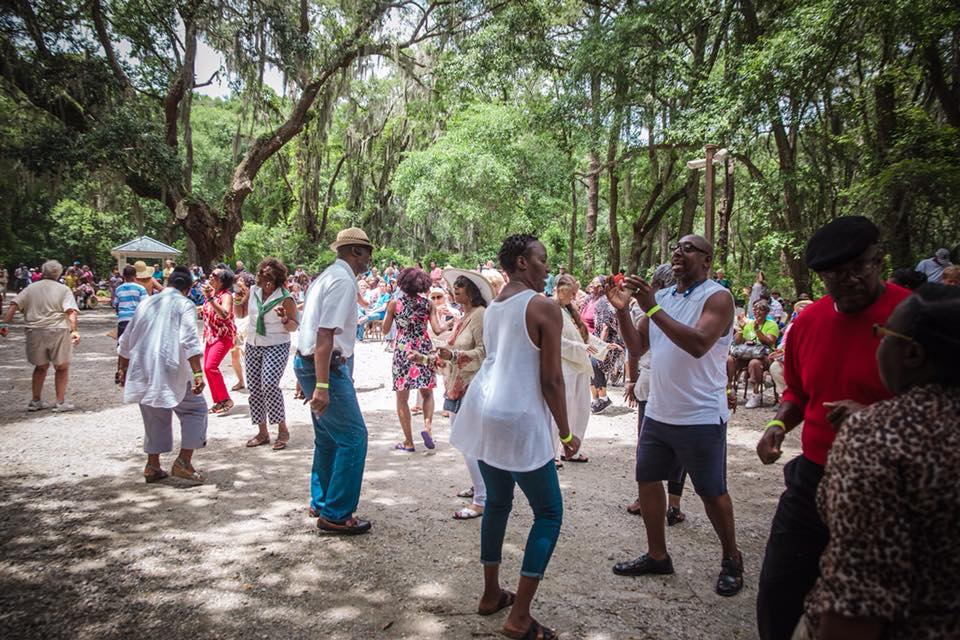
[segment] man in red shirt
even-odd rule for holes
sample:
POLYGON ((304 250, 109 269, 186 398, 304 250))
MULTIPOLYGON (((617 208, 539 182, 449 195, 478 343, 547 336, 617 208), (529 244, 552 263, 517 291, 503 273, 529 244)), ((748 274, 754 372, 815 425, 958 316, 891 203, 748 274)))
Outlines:
POLYGON ((785 489, 778 503, 766 549, 758 589, 757 613, 759 634, 762 640, 789 640, 803 612, 803 600, 819 575, 819 560, 828 540, 828 531, 818 514, 814 498, 836 433, 835 429, 850 412, 891 396, 879 378, 875 354, 880 340, 872 335, 873 324, 883 324, 900 301, 909 296, 911 291, 883 281, 880 274, 883 255, 878 244, 880 230, 862 215, 838 218, 821 228, 810 238, 805 255, 808 266, 819 274, 829 294, 808 307, 794 322, 784 356, 785 387, 777 417, 769 422, 756 450, 763 464, 771 464, 779 458, 784 435, 803 421, 802 454, 784 466, 785 489))

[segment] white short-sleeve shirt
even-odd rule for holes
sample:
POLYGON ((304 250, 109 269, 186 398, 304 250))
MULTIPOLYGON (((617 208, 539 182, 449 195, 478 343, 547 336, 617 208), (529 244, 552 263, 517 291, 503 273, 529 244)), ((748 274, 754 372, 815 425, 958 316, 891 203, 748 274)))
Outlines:
POLYGON ((310 286, 307 291, 299 329, 298 350, 301 356, 313 355, 316 344, 316 333, 319 328, 334 329, 334 348, 347 358, 353 355, 356 338, 358 285, 352 268, 343 260, 337 258, 310 286))

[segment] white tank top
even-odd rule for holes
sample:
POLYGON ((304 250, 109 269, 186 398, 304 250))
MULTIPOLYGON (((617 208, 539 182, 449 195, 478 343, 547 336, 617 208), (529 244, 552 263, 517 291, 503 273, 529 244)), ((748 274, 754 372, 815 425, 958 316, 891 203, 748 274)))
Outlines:
MULTIPOLYGON (((684 351, 668 338, 651 319, 649 326, 650 352, 650 391, 645 414, 658 421, 673 425, 717 424, 729 420, 729 413, 726 397, 726 361, 732 339, 732 332, 729 328, 704 356, 698 359, 684 351)), ((672 287, 657 291, 656 301, 669 316, 686 326, 694 326, 700 317, 707 299, 720 290, 729 296, 729 291, 715 281, 708 279, 685 294, 672 287)))
POLYGON ((469 387, 454 421, 450 442, 466 456, 475 458, 499 469, 517 472, 533 471, 553 460, 555 453, 555 439, 552 427, 552 417, 542 393, 540 382, 540 350, 531 342, 526 325, 527 306, 536 294, 530 290, 516 294, 505 301, 491 303, 484 314, 484 340, 487 356, 469 387))

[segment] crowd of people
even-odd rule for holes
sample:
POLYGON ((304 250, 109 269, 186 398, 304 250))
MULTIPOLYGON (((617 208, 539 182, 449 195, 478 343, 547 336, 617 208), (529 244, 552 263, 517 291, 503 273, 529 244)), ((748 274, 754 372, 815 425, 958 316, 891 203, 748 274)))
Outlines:
MULTIPOLYGON (((954 594, 960 583, 960 540, 955 531, 960 509, 960 378, 955 364, 960 353, 960 272, 945 249, 885 281, 879 229, 866 218, 848 215, 823 226, 808 240, 804 260, 823 282, 827 295, 788 301, 768 286, 762 270, 738 298, 721 269, 714 269, 713 248, 702 236, 685 235, 672 247, 671 260, 646 278, 624 273, 594 277, 585 287, 561 266, 551 270, 546 248, 534 235, 513 235, 503 241, 497 259, 471 269, 373 264, 374 247, 362 229, 344 229, 331 246, 338 259, 315 278, 268 256, 250 274, 241 262, 215 265, 206 278, 199 267, 127 265, 109 283, 117 320, 117 379, 127 402, 138 403, 144 424, 145 481, 152 484, 171 475, 198 484, 207 477, 192 464, 195 451, 205 446, 209 415, 227 415, 234 404, 230 394, 246 387, 255 434, 245 446, 270 444, 284 450, 290 438, 280 380, 292 354, 298 394, 309 403, 315 438, 308 511, 322 532, 335 535, 368 534, 374 525, 358 515, 367 447, 367 429, 352 381, 356 343, 379 338, 392 352, 391 375, 402 439, 393 449, 401 455, 434 447, 435 390, 442 379, 442 412, 452 420, 450 443, 462 453, 467 471, 460 497, 471 501, 452 515, 460 521, 480 518, 481 616, 509 609, 501 633, 512 638, 555 638, 558 633, 534 619, 530 609, 562 530, 564 511, 558 472, 565 462, 589 462, 581 449, 590 418, 613 404, 608 388, 623 379, 626 405, 637 408, 636 499, 626 509, 641 518, 647 536, 643 554, 613 564, 613 574, 630 577, 675 573, 664 530, 685 521, 680 502, 688 476, 722 547, 715 593, 733 597, 744 588, 744 567, 727 480, 727 428, 741 379, 746 386, 745 409, 759 408, 767 385, 773 388, 776 407, 755 448, 762 465, 779 460, 785 435, 802 424, 801 454, 783 466, 785 488, 777 503, 758 581, 757 624, 761 639, 947 637, 960 627, 954 594), (502 547, 517 485, 534 514, 515 592, 501 585, 502 547), (173 450, 172 414, 181 420, 180 450, 167 473, 159 457, 173 450), (219 368, 230 353, 239 382, 229 391, 219 368), (413 421, 418 413, 423 427, 415 439, 413 421), (208 385, 213 403, 209 408, 202 393, 208 385)), ((22 267, 16 273, 18 296, 8 307, 0 335, 18 310, 25 315, 28 361, 35 366, 30 411, 48 408, 40 399, 47 368, 55 365, 57 412, 73 409, 65 397, 70 354, 79 339, 77 286, 89 278, 81 264, 67 270, 48 260, 36 281, 21 287, 22 267)))

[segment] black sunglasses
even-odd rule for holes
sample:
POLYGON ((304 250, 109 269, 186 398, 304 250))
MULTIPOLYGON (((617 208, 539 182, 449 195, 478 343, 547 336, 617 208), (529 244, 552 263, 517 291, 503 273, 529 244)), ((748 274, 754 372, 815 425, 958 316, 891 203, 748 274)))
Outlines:
POLYGON ((696 246, 690 242, 679 242, 671 247, 670 248, 671 252, 676 252, 679 248, 684 253, 692 253, 697 252, 702 253, 705 255, 710 255, 710 253, 696 246))

